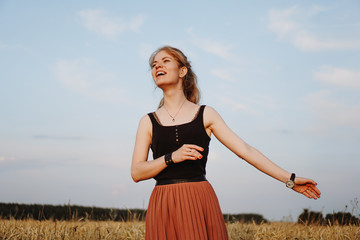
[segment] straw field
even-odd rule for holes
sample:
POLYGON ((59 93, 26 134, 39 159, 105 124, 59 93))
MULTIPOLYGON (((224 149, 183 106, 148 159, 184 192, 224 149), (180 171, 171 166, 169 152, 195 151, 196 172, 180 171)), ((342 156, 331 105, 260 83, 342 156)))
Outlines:
MULTIPOLYGON (((11 240, 26 239, 43 240, 50 239, 55 240, 59 239, 64 240, 73 240, 82 239, 95 240, 106 239, 113 240, 117 239, 139 240, 144 238, 145 223, 141 221, 122 222, 108 221, 54 221, 48 220, 44 221, 30 220, 17 220, 12 219, 8 220, 0 220, 0 240, 11 239, 11 240)), ((308 225, 308 226, 295 223, 264 223, 260 224, 242 223, 227 223, 228 230, 230 239, 249 240, 257 239, 274 240, 296 240, 304 240, 317 239, 330 240, 334 239, 339 240, 345 239, 350 240, 360 239, 360 227, 353 225, 344 226, 336 225, 332 226, 308 225)))

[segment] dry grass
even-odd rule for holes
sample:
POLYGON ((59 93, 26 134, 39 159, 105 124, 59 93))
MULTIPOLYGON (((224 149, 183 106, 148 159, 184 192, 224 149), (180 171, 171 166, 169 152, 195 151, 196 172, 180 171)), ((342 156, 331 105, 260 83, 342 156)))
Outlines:
POLYGON ((51 240, 84 240, 107 239, 111 240, 116 239, 122 239, 137 240, 144 239, 144 234, 145 226, 144 222, 137 221, 129 222, 99 221, 48 221, 26 220, 0 220, 0 240, 23 240, 51 240))
MULTIPOLYGON (((55 240, 59 239, 64 240, 91 239, 107 239, 111 240, 118 239, 127 239, 131 240, 140 239, 144 239, 145 224, 141 221, 124 222, 102 221, 47 221, 25 220, 0 220, 0 240, 10 239, 13 240, 27 239, 45 240, 50 239, 55 240)), ((318 226, 312 225, 308 226, 292 223, 267 223, 262 224, 228 223, 227 226, 230 238, 231 239, 245 240, 249 239, 280 240, 287 240, 285 239, 298 240, 322 239, 330 240, 334 239, 339 240, 345 239, 350 240, 360 239, 360 226, 318 226)))
POLYGON ((252 224, 243 224, 239 223, 227 224, 230 239, 245 240, 249 239, 274 240, 344 240, 356 240, 360 239, 360 226, 330 226, 310 225, 308 226, 295 223, 282 223, 272 222, 274 223, 258 224, 260 225, 252 224))

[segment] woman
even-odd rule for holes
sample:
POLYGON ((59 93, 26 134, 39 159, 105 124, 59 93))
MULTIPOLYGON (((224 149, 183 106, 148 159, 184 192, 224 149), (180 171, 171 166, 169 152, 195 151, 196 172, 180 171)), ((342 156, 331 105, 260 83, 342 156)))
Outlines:
POLYGON ((139 123, 133 155, 131 171, 132 178, 136 182, 152 178, 156 179, 156 185, 150 197, 146 220, 146 239, 200 239, 228 239, 227 231, 217 198, 211 186, 205 177, 205 170, 211 135, 213 135, 229 149, 237 155, 261 171, 282 182, 287 184, 287 186, 309 198, 316 199, 320 197, 320 191, 316 188, 317 183, 310 179, 296 177, 275 164, 254 148, 250 146, 234 133, 225 123, 218 113, 211 107, 198 104, 200 96, 197 86, 197 79, 186 56, 178 49, 168 46, 164 46, 153 53, 149 60, 152 71, 152 76, 155 83, 163 92, 163 97, 157 110, 144 116, 139 123), (147 161, 150 147, 152 151, 154 160, 147 161))

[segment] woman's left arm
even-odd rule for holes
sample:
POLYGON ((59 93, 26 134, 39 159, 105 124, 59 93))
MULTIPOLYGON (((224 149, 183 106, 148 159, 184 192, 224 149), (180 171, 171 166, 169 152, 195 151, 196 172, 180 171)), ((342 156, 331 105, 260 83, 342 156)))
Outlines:
MULTIPOLYGON (((249 145, 244 141, 229 128, 219 114, 211 107, 207 106, 204 112, 204 123, 207 130, 214 134, 215 137, 230 150, 253 166, 259 170, 272 177, 284 183, 290 179, 291 173, 288 172, 281 168, 270 160, 259 151, 253 147, 249 145)), ((305 195, 306 197, 315 199, 319 198, 321 193, 316 186, 318 184, 314 181, 306 178, 296 177, 295 180, 295 185, 292 189, 305 195)))

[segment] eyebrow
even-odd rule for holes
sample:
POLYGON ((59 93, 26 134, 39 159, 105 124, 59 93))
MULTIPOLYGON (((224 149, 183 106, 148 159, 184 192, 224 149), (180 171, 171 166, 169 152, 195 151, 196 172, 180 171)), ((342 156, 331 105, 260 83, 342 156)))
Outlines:
MULTIPOLYGON (((162 60, 163 60, 167 58, 171 59, 171 57, 166 56, 161 59, 162 60)), ((154 60, 153 63, 158 62, 154 60)))

